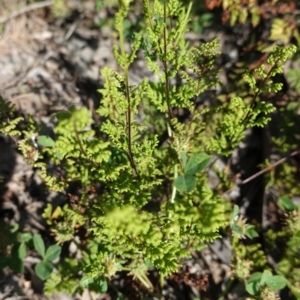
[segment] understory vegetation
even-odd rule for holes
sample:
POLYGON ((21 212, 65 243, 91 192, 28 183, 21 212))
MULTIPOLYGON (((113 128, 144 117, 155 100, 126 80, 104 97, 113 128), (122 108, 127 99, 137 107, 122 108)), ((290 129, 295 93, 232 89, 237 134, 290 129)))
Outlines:
MULTIPOLYGON (((33 117, 16 117, 14 105, 0 97, 0 132, 14 142, 28 164, 34 167, 49 190, 67 195, 69 202, 60 207, 46 202, 42 214, 53 238, 43 238, 43 233, 26 232, 17 225, 1 227, 0 234, 6 242, 0 246, 0 267, 8 267, 17 273, 24 273, 24 260, 30 250, 41 260, 35 265, 35 272, 44 282, 44 293, 49 295, 57 291, 65 291, 70 294, 82 294, 85 289, 98 293, 108 293, 112 288, 120 299, 130 299, 113 283, 123 271, 144 286, 139 293, 140 299, 165 299, 157 287, 184 267, 184 263, 216 240, 229 239, 231 248, 230 277, 224 283, 218 299, 226 299, 236 282, 242 282, 249 299, 278 299, 281 290, 300 300, 300 206, 295 199, 299 196, 299 96, 299 69, 290 62, 299 62, 299 19, 292 15, 295 8, 277 1, 269 1, 274 16, 265 16, 265 7, 257 1, 207 1, 207 11, 200 16, 198 5, 178 0, 144 0, 137 3, 130 0, 120 0, 116 3, 97 1, 94 8, 100 10, 109 7, 114 13, 111 19, 118 41, 112 49, 118 68, 105 67, 100 70, 103 85, 99 92, 100 104, 93 113, 86 107, 70 106, 68 110, 61 110, 52 117, 55 126, 51 135, 40 134, 40 123, 33 117), (247 25, 253 32, 250 41, 244 42, 245 52, 224 71, 221 63, 220 38, 206 40, 188 39, 189 33, 199 34, 214 22, 214 10, 222 11, 223 23, 230 27, 247 25), (276 191, 276 205, 282 217, 276 227, 261 225, 261 211, 257 219, 248 215, 239 200, 232 198, 230 192, 264 175, 264 190, 272 189, 276 191), (269 154, 264 156, 253 178, 243 177, 243 171, 236 172, 231 166, 237 151, 250 133, 256 130, 270 130, 269 154), (129 74, 137 59, 144 61, 151 75, 141 79, 138 84, 131 84, 129 74), (268 38, 260 41, 259 33, 267 17, 272 20, 268 38), (283 244, 274 264, 270 264, 270 256, 283 244), (66 250, 71 243, 76 246, 76 255, 68 255, 66 250), (133 21, 132 14, 138 6, 141 18, 133 21), (226 72, 229 81, 222 82, 221 72, 226 72), (275 162, 271 157, 271 151, 276 152, 278 158, 275 162), (217 178, 217 184, 212 184, 212 178, 217 178), (288 61, 290 67, 283 69, 288 61)), ((57 0, 52 8, 53 16, 62 19, 62 2, 57 0)), ((69 14, 65 3, 64 14, 69 14)))

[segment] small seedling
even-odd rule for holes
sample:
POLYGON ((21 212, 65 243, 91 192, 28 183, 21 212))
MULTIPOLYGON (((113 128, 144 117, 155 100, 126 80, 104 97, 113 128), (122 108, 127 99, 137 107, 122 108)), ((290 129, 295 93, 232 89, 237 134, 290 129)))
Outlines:
POLYGON ((41 235, 37 234, 35 234, 33 238, 34 245, 35 249, 42 258, 42 261, 38 263, 35 267, 35 271, 39 278, 43 280, 47 279, 51 274, 53 270, 53 261, 59 257, 61 252, 61 247, 57 245, 51 245, 46 251, 45 249, 45 245, 41 235))

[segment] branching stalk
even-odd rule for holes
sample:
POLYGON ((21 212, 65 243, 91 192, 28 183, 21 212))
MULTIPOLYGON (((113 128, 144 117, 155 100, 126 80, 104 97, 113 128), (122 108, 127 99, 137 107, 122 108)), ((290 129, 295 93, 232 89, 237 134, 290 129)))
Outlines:
POLYGON ((167 7, 166 0, 164 0, 164 38, 163 36, 164 44, 164 49, 163 47, 164 54, 164 58, 163 62, 165 77, 165 83, 166 99, 168 111, 169 120, 173 118, 173 116, 170 103, 170 93, 169 88, 170 90, 169 83, 168 69, 167 60, 167 7))
MULTIPOLYGON (((129 66, 127 65, 123 67, 123 68, 125 80, 125 90, 127 102, 126 123, 126 129, 128 148, 128 155, 132 170, 133 170, 133 175, 138 177, 138 173, 133 154, 132 149, 132 137, 131 128, 132 124, 131 117, 131 100, 129 86, 129 79, 128 70, 129 66)), ((124 29, 122 23, 121 26, 119 34, 120 32, 120 47, 123 58, 126 54, 124 46, 125 44, 124 33, 124 29)))

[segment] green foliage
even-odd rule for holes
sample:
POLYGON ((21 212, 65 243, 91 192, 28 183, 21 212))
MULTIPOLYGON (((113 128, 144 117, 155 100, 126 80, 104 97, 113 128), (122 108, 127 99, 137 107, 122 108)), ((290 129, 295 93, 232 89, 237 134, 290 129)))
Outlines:
POLYGON ((210 157, 204 153, 200 154, 197 154, 193 155, 187 162, 187 156, 186 152, 182 152, 181 155, 182 162, 182 166, 184 170, 184 174, 177 177, 175 177, 174 184, 177 190, 181 192, 191 192, 196 186, 196 181, 195 174, 203 170, 209 162, 210 161, 210 157))
MULTIPOLYGON (((22 133, 24 139, 19 141, 19 147, 27 161, 40 170, 40 175, 50 189, 64 192, 77 203, 54 208, 49 203, 43 214, 58 244, 69 242, 75 243, 81 259, 71 257, 60 261, 57 272, 53 272, 53 261, 59 257, 61 249, 59 245, 52 245, 46 250, 43 239, 38 235, 33 235, 34 248, 43 259, 35 268, 37 275, 42 279, 46 279, 45 290, 47 294, 64 290, 70 293, 82 292, 85 287, 98 292, 105 292, 113 277, 120 271, 127 271, 151 290, 151 283, 146 275, 149 268, 155 268, 164 277, 178 270, 182 258, 190 257, 190 251, 201 250, 210 242, 220 237, 219 231, 229 224, 233 232, 234 278, 248 280, 248 285, 258 287, 260 293, 267 293, 264 288, 275 290, 283 287, 281 280, 266 271, 250 278, 251 268, 263 269, 268 262, 259 244, 245 246, 240 243, 240 239, 247 237, 252 239, 257 236, 254 226, 247 224, 245 219, 238 216, 238 208, 234 206, 234 212, 230 221, 226 216, 227 204, 218 191, 214 191, 208 184, 205 169, 213 156, 228 156, 242 140, 248 128, 266 126, 275 107, 265 99, 266 93, 276 93, 281 90, 282 84, 273 81, 275 76, 283 72, 283 64, 296 50, 294 45, 286 48, 275 47, 264 64, 250 72, 247 68, 240 72, 239 89, 226 100, 220 96, 216 104, 200 102, 199 96, 220 84, 216 61, 219 50, 218 39, 192 46, 185 38, 190 17, 191 5, 186 8, 177 0, 165 2, 143 0, 145 26, 131 37, 130 47, 126 46, 127 17, 130 10, 131 0, 120 0, 114 20, 120 43, 114 46, 113 51, 119 67, 118 71, 106 67, 100 70, 104 85, 99 91, 102 97, 97 113, 100 123, 95 122, 89 109, 71 107, 66 111, 61 111, 56 115, 55 138, 40 136, 36 139, 37 127, 32 121, 22 133), (129 85, 129 70, 138 53, 143 54, 148 68, 155 74, 154 78, 144 78, 139 85, 129 85), (44 157, 51 160, 53 174, 48 172, 44 157), (67 191, 71 185, 77 186, 74 195, 67 191), (186 118, 180 118, 180 111, 186 112, 186 118)), ((2 132, 12 135, 14 125, 2 132)), ((0 109, 11 113, 10 106, 4 105, 0 109)), ((23 247, 20 251, 21 259, 24 255, 23 247)), ((224 185, 228 184, 223 173, 224 185)))
MULTIPOLYGON (((285 251, 281 259, 277 265, 276 272, 287 279, 287 284, 295 297, 298 299, 300 296, 300 284, 299 286, 300 278, 300 261, 298 253, 299 253, 300 249, 299 243, 300 239, 300 209, 299 204, 295 205, 289 197, 285 196, 280 198, 280 205, 286 214, 286 226, 282 232, 277 232, 271 240, 275 240, 283 236, 288 239, 286 246, 285 251)), ((271 235, 271 232, 268 233, 271 235)))
POLYGON ((197 34, 201 34, 202 33, 204 28, 207 26, 211 25, 213 17, 214 16, 210 13, 204 13, 199 16, 194 17, 192 21, 192 31, 197 34))
POLYGON ((39 234, 35 234, 33 237, 34 248, 42 258, 42 262, 41 260, 35 267, 35 271, 38 277, 42 279, 43 280, 47 279, 51 274, 53 271, 53 267, 52 262, 56 260, 60 255, 61 251, 61 247, 57 245, 51 245, 46 251, 44 242, 42 238, 39 234))
POLYGON ((276 275, 275 276, 268 270, 264 270, 264 272, 263 273, 259 272, 253 273, 249 279, 247 280, 246 289, 251 295, 260 295, 259 299, 267 299, 265 300, 272 299, 276 299, 276 296, 275 291, 279 290, 285 287, 286 285, 286 281, 284 277, 276 275))
POLYGON ((11 119, 12 116, 14 111, 14 105, 11 103, 7 102, 3 99, 1 95, 0 96, 0 114, 1 112, 0 119, 0 133, 7 135, 13 136, 22 134, 17 129, 16 131, 16 127, 20 121, 24 120, 23 119, 22 117, 11 119))
POLYGON ((17 273, 24 273, 24 268, 23 261, 26 256, 27 248, 27 243, 32 239, 32 235, 29 233, 24 233, 20 232, 19 227, 16 223, 14 226, 7 226, 1 222, 0 231, 1 246, 0 247, 0 269, 8 267, 12 270, 17 273))
POLYGON ((258 234, 255 230, 253 225, 250 225, 246 223, 246 220, 239 216, 239 209, 237 205, 234 205, 234 210, 233 215, 230 221, 230 226, 233 232, 233 236, 237 237, 238 239, 243 238, 246 236, 251 239, 252 239, 258 236, 258 234))
MULTIPOLYGON (((218 72, 214 69, 218 46, 218 39, 192 47, 184 38, 189 18, 190 6, 186 9, 177 0, 169 1, 165 8, 160 1, 145 1, 143 2, 145 17, 145 31, 137 32, 133 37, 130 50, 125 50, 125 22, 130 6, 130 1, 119 1, 119 10, 115 17, 115 27, 119 35, 120 44, 113 49, 121 73, 106 67, 100 71, 105 85, 98 91, 102 94, 101 104, 97 111, 101 120, 96 132, 91 113, 85 108, 77 109, 73 107, 57 114, 57 124, 54 130, 56 137, 55 141, 44 139, 42 152, 47 153, 55 165, 64 171, 61 188, 65 188, 72 182, 80 182, 79 205, 86 210, 83 216, 76 210, 66 206, 59 210, 48 207, 44 215, 60 243, 74 239, 76 234, 75 228, 82 227, 87 230, 86 239, 95 241, 94 248, 85 247, 83 241, 77 245, 85 257, 81 262, 81 271, 71 265, 65 270, 59 269, 62 274, 52 274, 46 284, 47 293, 51 293, 51 288, 67 288, 67 281, 71 292, 85 287, 104 292, 107 283, 118 271, 127 270, 150 288, 146 273, 148 260, 164 276, 176 271, 180 265, 180 259, 189 256, 189 249, 201 250, 207 242, 219 237, 219 229, 227 224, 224 200, 208 187, 204 170, 212 157, 208 154, 229 155, 242 139, 247 128, 266 124, 274 107, 260 98, 264 93, 280 91, 281 84, 273 83, 272 78, 282 71, 284 61, 295 51, 294 47, 284 49, 277 47, 270 55, 266 66, 261 66, 250 73, 245 70, 242 83, 250 88, 248 102, 236 95, 227 103, 219 103, 217 107, 198 105, 196 99, 202 92, 218 85, 218 72), (129 68, 142 48, 148 67, 157 75, 157 80, 143 79, 138 86, 129 86, 129 68), (190 115, 185 122, 180 122, 175 112, 178 108, 187 110, 190 115), (155 198, 159 203, 159 212, 145 210, 145 206, 150 205, 155 198), (101 193, 87 196, 91 186, 101 186, 101 193), (80 279, 80 285, 76 284, 76 278, 80 279), (166 136, 161 144, 164 131, 166 136), (150 120, 158 120, 156 125, 150 120), (198 149, 204 149, 200 154, 198 149)), ((242 236, 256 237, 254 227, 239 221, 231 227, 242 236)), ((248 251, 257 262, 263 255, 256 246, 248 251)), ((57 188, 56 184, 48 181, 49 188, 57 188)), ((266 259, 260 259, 262 266, 266 259)))

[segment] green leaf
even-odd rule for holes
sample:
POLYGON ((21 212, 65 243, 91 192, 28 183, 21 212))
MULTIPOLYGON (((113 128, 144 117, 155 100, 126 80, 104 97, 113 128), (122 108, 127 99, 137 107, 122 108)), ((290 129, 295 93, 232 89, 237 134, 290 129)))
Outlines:
POLYGON ((291 211, 295 209, 295 206, 291 199, 288 197, 284 196, 279 198, 279 205, 282 210, 287 211, 291 211))
POLYGON ((174 184, 176 188, 179 192, 191 192, 196 186, 196 180, 194 176, 193 175, 183 174, 185 175, 181 175, 174 180, 174 184))
POLYGON ((35 250, 44 258, 45 254, 45 245, 43 240, 40 234, 34 234, 33 238, 34 246, 35 250))
POLYGON ((21 243, 18 249, 18 256, 20 260, 23 260, 26 256, 26 248, 25 243, 21 243))
POLYGON ((27 232, 23 232, 25 233, 20 233, 19 238, 20 242, 22 243, 26 243, 31 240, 32 240, 32 236, 33 237, 31 233, 27 232))
POLYGON ((69 119, 71 116, 72 115, 70 111, 61 111, 57 113, 56 116, 59 121, 61 121, 65 119, 69 119))
POLYGON ((106 292, 108 288, 107 281, 104 279, 99 279, 98 284, 99 288, 99 292, 101 293, 105 293, 106 292))
POLYGON ((47 250, 45 256, 44 260, 45 259, 50 261, 54 261, 57 257, 58 258, 61 252, 61 247, 57 245, 51 245, 47 250))
POLYGON ((180 154, 183 167, 185 168, 186 167, 187 157, 187 153, 185 152, 181 152, 180 154))
POLYGON ((271 288, 272 290, 276 291, 282 289, 286 286, 287 282, 285 278, 281 276, 275 275, 276 276, 269 277, 265 282, 265 284, 271 288))
POLYGON ((234 220, 237 215, 238 215, 239 211, 239 208, 235 203, 234 208, 232 219, 234 220))
POLYGON ((246 230, 246 236, 251 239, 252 239, 259 236, 255 229, 253 225, 249 225, 246 230))
POLYGON ((188 161, 185 168, 185 173, 191 175, 193 175, 205 169, 205 168, 208 164, 210 160, 210 156, 204 153, 200 153, 200 154, 193 155, 188 161))
POLYGON ((256 272, 252 274, 246 283, 246 289, 248 293, 252 295, 256 295, 259 291, 261 278, 262 277, 262 273, 260 272, 256 272))
POLYGON ((256 295, 259 291, 260 286, 259 282, 248 282, 250 283, 246 283, 246 290, 249 294, 254 295, 256 295))
POLYGON ((270 278, 272 278, 272 274, 271 271, 267 270, 264 270, 262 274, 260 284, 263 285, 267 282, 265 281, 268 280, 270 278))
MULTIPOLYGON (((23 255, 23 253, 20 253, 20 244, 18 243, 14 243, 12 247, 10 256, 9 258, 5 257, 4 258, 4 259, 8 259, 9 263, 9 267, 16 273, 23 273, 24 271, 23 259, 19 258, 20 254, 23 255)), ((21 252, 23 251, 21 248, 21 252)))
POLYGON ((231 226, 232 230, 238 234, 238 235, 242 235, 243 233, 243 229, 239 226, 233 223, 231 226))
POLYGON ((260 282, 262 275, 262 273, 260 272, 256 272, 252 274, 248 280, 248 282, 258 281, 260 282))
POLYGON ((94 278, 86 276, 83 276, 80 281, 80 285, 81 287, 86 288, 91 284, 94 282, 94 278))
POLYGON ((41 135, 43 136, 39 136, 37 140, 37 142, 40 146, 47 147, 53 147, 55 144, 55 142, 48 136, 41 135))
POLYGON ((35 271, 37 275, 40 279, 45 280, 50 276, 53 270, 53 265, 48 261, 40 261, 35 267, 35 271))

